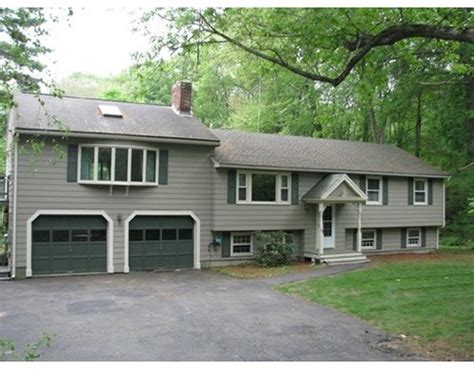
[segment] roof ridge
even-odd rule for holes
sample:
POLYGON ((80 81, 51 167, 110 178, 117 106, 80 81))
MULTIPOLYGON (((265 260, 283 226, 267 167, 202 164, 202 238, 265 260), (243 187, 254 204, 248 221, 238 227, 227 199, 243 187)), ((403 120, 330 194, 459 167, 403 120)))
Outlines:
MULTIPOLYGON (((314 137, 301 135, 290 135, 277 133, 255 132, 239 130, 215 128, 209 128, 210 132, 216 131, 236 133, 240 133, 252 135, 259 135, 270 136, 283 137, 303 139, 322 140, 344 142, 356 143, 360 144, 382 146, 390 146, 399 148, 395 144, 391 143, 379 143, 363 141, 358 141, 347 139, 339 139, 320 137, 314 137)), ((403 149, 400 150, 404 151, 403 149)))
POLYGON ((173 108, 167 105, 161 104, 141 102, 130 101, 120 100, 113 100, 94 97, 88 97, 69 95, 65 95, 57 96, 53 94, 49 93, 43 93, 25 92, 21 91, 16 93, 17 94, 41 96, 54 97, 61 98, 76 99, 85 100, 100 101, 112 103, 121 103, 141 105, 154 106, 168 108, 173 108))

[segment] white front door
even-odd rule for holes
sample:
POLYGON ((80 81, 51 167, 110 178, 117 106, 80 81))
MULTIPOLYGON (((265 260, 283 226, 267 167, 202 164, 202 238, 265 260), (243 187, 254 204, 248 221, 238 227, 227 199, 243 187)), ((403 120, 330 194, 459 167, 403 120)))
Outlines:
POLYGON ((335 248, 335 206, 333 205, 331 206, 327 206, 323 213, 323 236, 324 234, 323 243, 323 248, 335 248))

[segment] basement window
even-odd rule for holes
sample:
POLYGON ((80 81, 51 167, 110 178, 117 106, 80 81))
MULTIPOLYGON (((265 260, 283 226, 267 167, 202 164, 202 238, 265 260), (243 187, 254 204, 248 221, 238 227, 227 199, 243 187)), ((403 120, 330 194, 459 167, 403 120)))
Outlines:
POLYGON ((119 147, 103 145, 79 145, 79 164, 78 173, 79 183, 88 184, 131 185, 158 185, 158 180, 157 176, 158 170, 158 150, 149 148, 131 147, 119 147))

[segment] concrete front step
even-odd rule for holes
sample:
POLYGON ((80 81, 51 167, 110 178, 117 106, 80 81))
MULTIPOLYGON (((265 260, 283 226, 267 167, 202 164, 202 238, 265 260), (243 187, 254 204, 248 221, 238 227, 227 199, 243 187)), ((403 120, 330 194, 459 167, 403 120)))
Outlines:
POLYGON ((366 256, 360 253, 354 252, 355 253, 337 254, 323 255, 319 258, 322 263, 326 263, 329 265, 338 265, 347 264, 362 263, 369 262, 366 256))

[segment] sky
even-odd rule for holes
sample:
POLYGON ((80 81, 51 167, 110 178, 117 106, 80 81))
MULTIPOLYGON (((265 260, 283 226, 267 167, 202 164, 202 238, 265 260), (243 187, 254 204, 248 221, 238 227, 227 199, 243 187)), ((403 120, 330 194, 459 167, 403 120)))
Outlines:
MULTIPOLYGON (((57 80, 75 72, 92 73, 101 76, 115 75, 132 64, 131 52, 147 49, 148 39, 140 34, 132 31, 133 26, 132 21, 137 17, 131 14, 132 10, 120 8, 111 9, 99 8, 74 8, 74 13, 68 20, 64 15, 58 23, 50 23, 48 27, 49 35, 44 37, 44 45, 54 50, 43 59, 52 75, 53 79, 57 80)), ((66 14, 65 10, 59 14, 66 14)))

